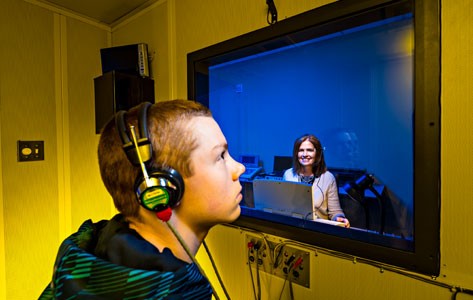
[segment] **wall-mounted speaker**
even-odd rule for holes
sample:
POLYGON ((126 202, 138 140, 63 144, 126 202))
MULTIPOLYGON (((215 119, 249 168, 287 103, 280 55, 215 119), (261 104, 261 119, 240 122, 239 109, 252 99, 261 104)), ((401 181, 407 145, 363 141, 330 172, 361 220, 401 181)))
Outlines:
POLYGON ((98 77, 94 78, 95 98, 95 109, 96 133, 100 133, 101 128, 113 117, 115 113, 121 110, 127 110, 140 103, 146 101, 154 103, 154 80, 148 77, 143 77, 127 73, 116 71, 110 71, 98 77))

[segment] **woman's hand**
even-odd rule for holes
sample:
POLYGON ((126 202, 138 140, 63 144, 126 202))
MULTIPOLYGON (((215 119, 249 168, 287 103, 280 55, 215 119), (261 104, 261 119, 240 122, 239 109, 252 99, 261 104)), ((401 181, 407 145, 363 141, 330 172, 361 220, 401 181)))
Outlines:
POLYGON ((350 228, 350 225, 349 220, 343 217, 337 217, 336 220, 337 222, 341 222, 345 224, 345 228, 350 228))

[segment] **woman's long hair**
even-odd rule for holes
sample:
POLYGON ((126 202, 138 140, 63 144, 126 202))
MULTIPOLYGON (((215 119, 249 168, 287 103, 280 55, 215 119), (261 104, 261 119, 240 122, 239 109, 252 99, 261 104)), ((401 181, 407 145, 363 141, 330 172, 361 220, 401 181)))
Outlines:
POLYGON ((314 146, 316 151, 313 165, 312 166, 312 171, 315 177, 320 177, 323 173, 327 171, 326 163, 325 162, 322 144, 318 138, 311 134, 304 134, 304 135, 296 139, 294 143, 293 152, 293 169, 294 175, 300 174, 303 168, 299 161, 298 156, 299 149, 301 144, 305 141, 311 142, 314 146))

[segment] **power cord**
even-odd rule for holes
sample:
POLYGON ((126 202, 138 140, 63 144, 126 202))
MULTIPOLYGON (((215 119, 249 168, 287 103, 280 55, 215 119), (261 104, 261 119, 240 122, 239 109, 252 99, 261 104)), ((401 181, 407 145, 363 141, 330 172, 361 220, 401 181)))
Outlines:
POLYGON ((257 299, 256 291, 254 283, 253 273, 251 267, 251 259, 250 261, 251 254, 251 250, 252 246, 248 246, 247 254, 248 258, 248 264, 249 270, 251 281, 254 297, 254 299, 257 299))
POLYGON ((458 288, 454 288, 453 295, 452 293, 452 298, 450 299, 455 300, 456 300, 456 297, 458 293, 462 293, 466 294, 471 295, 473 296, 473 290, 469 289, 460 288, 460 287, 458 288))
POLYGON ((255 247, 256 251, 256 272, 258 292, 257 296, 257 300, 261 300, 261 291, 260 274, 259 267, 260 263, 259 252, 259 247, 257 250, 255 247))
POLYGON ((294 300, 294 296, 292 282, 291 278, 292 273, 291 271, 298 267, 302 261, 301 259, 294 261, 295 257, 291 257, 288 261, 287 263, 289 264, 285 278, 283 285, 283 286, 280 293, 279 300, 282 298, 283 292, 285 288, 286 282, 289 282, 289 286, 290 298, 292 300, 294 300))
POLYGON ((267 18, 267 23, 271 25, 275 24, 277 21, 277 10, 273 0, 266 0, 266 4, 268 5, 267 18), (270 18, 271 16, 271 20, 270 18))
POLYGON ((257 298, 255 299, 260 300, 261 298, 261 291, 260 274, 259 269, 260 261, 260 257, 259 257, 261 246, 262 246, 260 241, 258 241, 254 244, 253 248, 256 252, 256 258, 255 262, 256 268, 257 289, 257 298))
POLYGON ((219 273, 215 263, 211 254, 205 241, 204 240, 203 244, 209 258, 213 267, 217 277, 222 289, 224 292, 228 300, 230 300, 231 299, 226 289, 222 279, 219 273))
POLYGON ((248 263, 251 280, 254 296, 255 300, 260 300, 261 298, 261 288, 259 272, 259 252, 261 245, 259 241, 255 243, 256 242, 252 241, 248 243, 248 263), (253 261, 256 265, 256 272, 257 280, 256 287, 255 289, 255 284, 253 276, 253 272, 251 268, 251 255, 252 251, 256 251, 256 260, 253 256, 253 261))

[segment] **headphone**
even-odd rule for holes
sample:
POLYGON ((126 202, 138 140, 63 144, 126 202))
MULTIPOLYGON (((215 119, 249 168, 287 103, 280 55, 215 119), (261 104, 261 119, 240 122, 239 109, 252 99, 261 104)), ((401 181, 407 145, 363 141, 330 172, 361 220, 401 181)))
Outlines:
POLYGON ((138 115, 138 125, 139 135, 137 136, 136 131, 132 125, 127 128, 125 119, 127 112, 123 110, 118 112, 115 117, 115 124, 123 145, 123 148, 129 161, 135 166, 140 166, 142 171, 137 177, 134 184, 134 190, 140 205, 147 209, 158 213, 174 207, 180 203, 184 190, 184 183, 180 174, 175 170, 171 168, 150 168, 149 163, 153 158, 152 148, 147 127, 147 114, 149 107, 153 104, 145 102, 140 105, 138 115))

